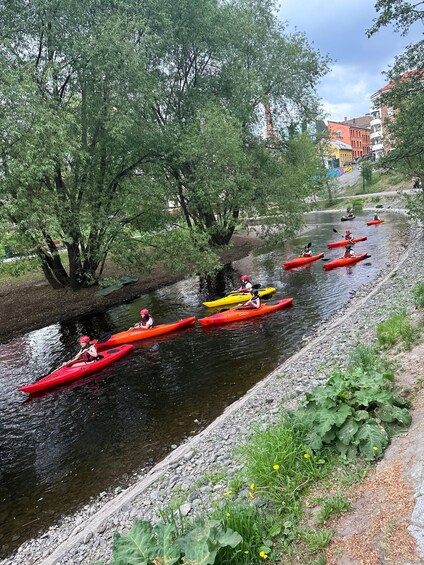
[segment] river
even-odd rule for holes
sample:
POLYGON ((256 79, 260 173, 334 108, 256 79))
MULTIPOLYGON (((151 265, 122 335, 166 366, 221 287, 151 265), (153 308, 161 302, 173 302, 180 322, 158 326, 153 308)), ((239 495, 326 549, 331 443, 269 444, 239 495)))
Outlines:
MULTIPOLYGON (((194 277, 143 296, 131 303, 111 308, 104 314, 46 327, 0 345, 0 381, 3 393, 0 402, 0 553, 5 556, 27 539, 106 490, 130 483, 136 473, 153 465, 189 436, 200 432, 229 405, 302 346, 302 335, 313 333, 313 326, 328 318, 347 303, 352 293, 362 285, 371 282, 392 262, 406 242, 408 228, 405 217, 392 214, 383 225, 366 227, 364 214, 347 226, 340 222, 340 213, 308 214, 307 233, 279 248, 258 250, 245 258, 225 267, 213 282, 206 282, 194 277), (32 398, 18 392, 18 387, 41 377, 75 354, 78 335, 85 334, 95 336, 124 330, 138 320, 140 308, 150 308, 157 324, 171 322, 187 316, 203 317, 207 313, 201 303, 215 292, 238 287, 240 274, 249 274, 253 282, 276 287, 277 291, 272 300, 291 296, 295 299, 292 307, 264 317, 210 329, 197 326, 159 338, 136 343, 134 352, 100 373, 32 398), (341 232, 348 226, 356 236, 367 235, 368 241, 356 245, 356 252, 368 251, 372 257, 351 267, 324 272, 322 260, 294 271, 283 271, 282 262, 292 258, 310 240, 315 253, 326 250, 326 243, 341 238, 331 231, 334 226, 341 232)), ((326 257, 335 258, 342 254, 340 248, 327 251, 326 257)))

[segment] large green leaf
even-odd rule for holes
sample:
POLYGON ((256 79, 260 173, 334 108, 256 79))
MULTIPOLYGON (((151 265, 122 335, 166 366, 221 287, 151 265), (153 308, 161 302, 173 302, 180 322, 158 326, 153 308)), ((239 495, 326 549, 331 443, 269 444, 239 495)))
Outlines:
POLYGON ((217 538, 217 542, 219 543, 220 547, 224 547, 229 546, 234 548, 243 541, 242 536, 238 533, 229 528, 224 531, 220 532, 217 538))
POLYGON ((155 565, 171 565, 175 563, 180 559, 181 553, 179 548, 176 544, 176 528, 173 523, 169 524, 158 523, 154 528, 157 539, 157 553, 155 559, 155 565))
POLYGON ((342 403, 335 411, 335 424, 338 428, 339 427, 345 422, 347 418, 353 414, 353 410, 348 404, 342 403))
POLYGON ((358 424, 353 417, 350 416, 340 428, 337 432, 337 436, 340 441, 347 446, 351 443, 354 437, 358 430, 358 424))
POLYGON ((365 459, 370 460, 381 457, 385 448, 388 444, 389 439, 387 434, 383 427, 374 424, 364 423, 359 429, 355 436, 355 440, 358 444, 360 452, 364 455, 365 459))
POLYGON ((305 443, 309 445, 314 451, 317 451, 321 449, 323 445, 323 442, 321 436, 314 430, 310 430, 305 437, 305 443))
POLYGON ((152 526, 149 521, 136 520, 128 533, 124 534, 114 533, 113 548, 113 564, 138 565, 148 565, 149 561, 156 555, 156 543, 152 526))
POLYGON ((406 408, 400 408, 397 406, 393 406, 392 404, 386 403, 376 409, 375 412, 376 417, 380 419, 383 423, 384 422, 390 423, 395 421, 406 426, 410 425, 412 418, 410 414, 406 408))

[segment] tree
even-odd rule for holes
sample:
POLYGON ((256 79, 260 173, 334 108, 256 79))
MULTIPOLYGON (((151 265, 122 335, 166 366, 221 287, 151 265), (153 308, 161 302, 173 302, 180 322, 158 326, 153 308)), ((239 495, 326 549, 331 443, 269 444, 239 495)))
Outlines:
POLYGON ((0 109, 3 127, 1 144, 2 174, 0 186, 3 204, 1 212, 9 218, 38 254, 46 278, 54 288, 70 286, 74 289, 92 284, 101 273, 106 257, 115 241, 136 216, 157 216, 159 210, 155 200, 162 204, 150 183, 140 176, 134 176, 134 171, 154 154, 153 123, 147 123, 145 109, 153 101, 149 90, 152 80, 147 68, 144 45, 149 39, 145 24, 136 10, 136 2, 113 6, 91 0, 79 1, 35 0, 30 3, 15 0, 1 5, 0 14, 3 24, 0 56, 1 68, 0 96, 3 102, 0 109), (65 268, 54 241, 57 237, 66 244, 69 269, 65 268))
POLYGON ((363 183, 363 192, 365 192, 365 188, 367 184, 371 184, 373 172, 373 166, 371 162, 367 161, 362 161, 361 166, 361 175, 363 183))

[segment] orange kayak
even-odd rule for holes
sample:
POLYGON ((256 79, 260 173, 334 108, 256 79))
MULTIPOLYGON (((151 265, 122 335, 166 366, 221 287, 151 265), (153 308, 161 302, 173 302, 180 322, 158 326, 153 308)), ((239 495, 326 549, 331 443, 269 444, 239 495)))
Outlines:
POLYGON ((367 236, 362 236, 364 237, 355 238, 351 240, 346 240, 346 239, 335 242, 334 242, 327 244, 327 248, 332 248, 344 246, 355 243, 367 240, 367 236))
POLYGON ((309 263, 317 260, 323 257, 325 253, 320 253, 320 254, 309 256, 311 257, 299 257, 290 261, 288 261, 283 264, 285 269, 300 267, 309 263))
POLYGON ((293 298, 286 298, 275 304, 263 304, 257 309, 249 309, 235 308, 218 313, 214 315, 199 319, 199 323, 203 326, 233 322, 274 312, 282 308, 290 306, 293 302, 293 298))
POLYGON ((120 344, 142 340, 166 334, 195 324, 195 317, 189 317, 170 324, 162 324, 149 329, 131 329, 112 335, 109 340, 97 346, 97 349, 103 349, 120 344))
POLYGON ((346 266, 353 264, 367 258, 368 254, 367 252, 357 256, 345 258, 340 258, 330 262, 326 264, 324 264, 324 268, 325 270, 329 270, 337 267, 346 266))
POLYGON ((367 221, 367 226, 373 225, 377 225, 384 222, 384 219, 379 219, 381 220, 372 220, 368 222, 367 221))

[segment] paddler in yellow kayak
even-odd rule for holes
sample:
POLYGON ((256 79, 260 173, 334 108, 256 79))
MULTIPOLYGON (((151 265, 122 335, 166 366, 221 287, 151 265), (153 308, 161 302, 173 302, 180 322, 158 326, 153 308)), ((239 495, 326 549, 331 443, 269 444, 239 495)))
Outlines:
POLYGON ((241 287, 235 291, 232 292, 234 293, 251 293, 253 288, 248 276, 246 275, 241 275, 240 279, 241 281, 241 287))

